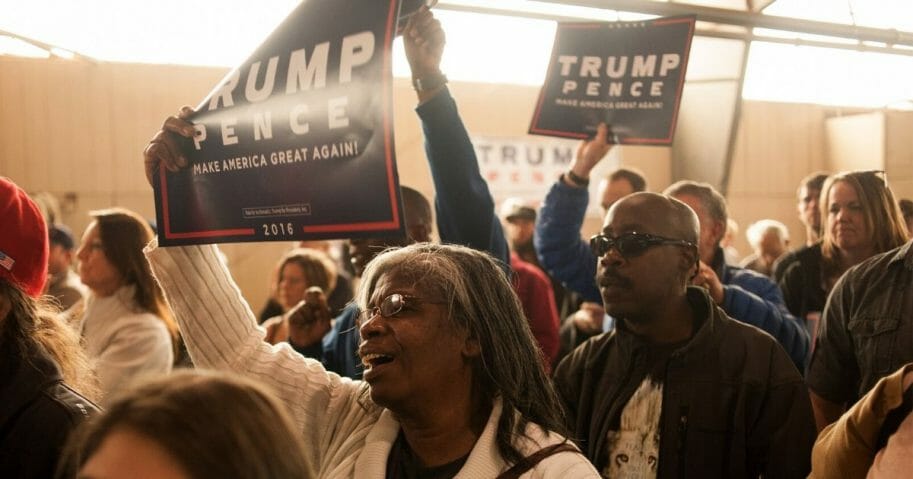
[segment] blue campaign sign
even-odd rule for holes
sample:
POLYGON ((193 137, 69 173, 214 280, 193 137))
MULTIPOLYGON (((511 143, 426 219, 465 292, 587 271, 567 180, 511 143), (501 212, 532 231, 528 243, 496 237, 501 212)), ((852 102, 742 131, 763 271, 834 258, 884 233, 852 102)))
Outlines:
POLYGON ((633 22, 611 22, 559 23, 547 74, 529 129, 530 134, 582 139, 593 136, 600 121, 611 125, 614 142, 625 144, 644 144, 667 145, 672 143, 694 28, 695 16, 684 16, 633 22))
POLYGON ((229 73, 199 105, 192 119, 197 135, 184 144, 191 166, 174 174, 163 168, 155 181, 156 211, 161 245, 327 238, 405 236, 393 141, 391 48, 396 29, 399 4, 398 0, 304 0, 242 65, 229 73))

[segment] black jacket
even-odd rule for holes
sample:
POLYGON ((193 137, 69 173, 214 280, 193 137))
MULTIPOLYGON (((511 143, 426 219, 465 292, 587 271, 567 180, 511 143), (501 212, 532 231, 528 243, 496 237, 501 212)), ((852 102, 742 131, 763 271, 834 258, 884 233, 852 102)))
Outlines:
POLYGON ((63 383, 57 366, 44 351, 34 347, 25 358, 18 354, 16 346, 5 344, 0 346, 0 408, 0 478, 39 478, 52 477, 69 433, 82 421, 99 410, 94 404, 63 383))
MULTIPOLYGON (((698 319, 692 339, 672 354, 666 365, 660 426, 660 444, 657 477, 805 477, 810 469, 810 452, 816 436, 810 401, 801 376, 784 350, 772 337, 756 328, 731 319, 715 305, 703 289, 689 286, 688 299, 698 319)), ((556 387, 567 409, 569 432, 600 471, 607 465, 606 437, 634 392, 648 374, 645 362, 647 343, 626 329, 623 321, 618 321, 615 331, 598 336, 584 343, 560 363, 555 374, 556 387)))
POLYGON ((791 313, 803 321, 810 312, 823 312, 828 293, 824 288, 824 279, 822 273, 822 260, 821 243, 817 243, 790 253, 776 264, 778 277, 777 281, 783 293, 786 304, 791 313))

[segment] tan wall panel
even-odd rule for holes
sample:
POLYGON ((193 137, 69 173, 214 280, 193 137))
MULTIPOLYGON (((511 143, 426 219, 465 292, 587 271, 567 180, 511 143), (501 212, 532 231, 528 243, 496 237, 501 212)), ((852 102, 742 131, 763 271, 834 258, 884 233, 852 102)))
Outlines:
POLYGON ((885 154, 885 168, 890 185, 897 198, 904 198, 913 199, 913 134, 913 112, 886 112, 885 154))
POLYGON ((745 230, 751 223, 768 217, 783 222, 789 229, 793 248, 805 243, 804 225, 798 220, 796 205, 796 189, 802 178, 815 171, 826 169, 827 153, 824 132, 825 108, 814 105, 755 102, 745 101, 742 107, 742 113, 730 175, 729 194, 729 215, 741 226, 735 245, 741 255, 745 256, 752 252, 745 236, 745 230))
POLYGON ((833 172, 853 170, 884 169, 885 165, 885 118, 883 113, 879 112, 830 118, 826 122, 826 126, 830 166, 833 172))
MULTIPOLYGON (((225 69, 73 62, 0 58, 0 174, 9 176, 30 190, 47 190, 62 198, 67 191, 75 194, 73 202, 64 202, 64 220, 79 233, 88 224, 87 211, 119 204, 153 217, 152 193, 146 182, 140 165, 142 148, 164 119, 183 105, 197 103, 225 74, 225 69)), ((745 102, 729 187, 731 215, 745 227, 750 222, 768 216, 785 222, 798 242, 803 240, 795 210, 795 186, 807 172, 825 168, 827 153, 824 129, 825 109, 816 106, 745 102)), ((539 89, 530 87, 454 83, 452 89, 467 127, 473 134, 483 136, 524 136, 539 89)), ((433 188, 424 154, 422 133, 414 110, 417 101, 407 80, 397 79, 394 84, 394 111, 398 163, 402 183, 414 187, 431 197, 433 188)), ((257 245, 230 245, 223 248, 242 289, 257 311, 266 297, 269 273, 280 253, 290 246, 284 242, 257 245)), ((622 147, 615 152, 619 164, 643 169, 653 191, 660 191, 671 183, 670 149, 658 147, 622 147)), ((585 236, 599 229, 601 218, 587 219, 585 236)), ((904 144, 896 144, 898 162, 903 160, 904 144)), ((738 249, 749 252, 742 233, 738 249)))

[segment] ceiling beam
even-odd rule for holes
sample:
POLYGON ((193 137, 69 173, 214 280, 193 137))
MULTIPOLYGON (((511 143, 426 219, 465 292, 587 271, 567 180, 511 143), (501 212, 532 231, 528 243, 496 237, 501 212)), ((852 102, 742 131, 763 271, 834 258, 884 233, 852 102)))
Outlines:
POLYGON ((73 55, 68 59, 74 59, 86 61, 94 63, 98 60, 67 48, 60 47, 27 37, 16 33, 0 30, 0 36, 4 36, 17 39, 38 48, 47 51, 50 56, 66 57, 63 52, 73 55))
MULTIPOLYGON (((895 33, 906 37, 911 41, 902 44, 876 45, 860 43, 858 38, 851 38, 858 43, 841 42, 837 40, 786 38, 727 30, 710 29, 699 26, 694 33, 699 36, 747 41, 755 41, 858 51, 913 56, 913 33, 883 30, 803 20, 795 20, 806 23, 814 23, 818 26, 827 25, 855 31, 864 30, 874 30, 891 33, 892 39, 895 33)), ((579 21, 588 19, 577 15, 567 15, 520 10, 513 8, 495 6, 496 2, 484 6, 453 3, 442 0, 434 9, 508 16, 541 20, 558 21, 579 21)), ((605 6, 622 3, 626 4, 624 8, 618 7, 620 11, 666 16, 679 15, 686 11, 690 14, 695 14, 691 10, 702 10, 707 8, 691 5, 664 3, 651 1, 621 0, 599 0, 595 2, 605 6), (638 10, 627 4, 641 4, 656 4, 642 10, 638 10), (667 11, 663 8, 656 8, 656 6, 674 6, 673 11, 667 11)), ((587 0, 566 1, 556 0, 539 0, 554 3, 572 4, 582 6, 587 0)), ((772 17, 766 15, 726 10, 729 14, 738 13, 753 17, 772 17)), ((725 25, 741 25, 731 21, 725 25)), ((848 36, 830 35, 841 38, 849 38, 848 36)), ((697 20, 706 20, 699 15, 697 20)), ((786 17, 773 17, 783 19, 786 17)))
POLYGON ((863 42, 876 42, 888 45, 901 45, 913 47, 913 33, 891 29, 884 29, 769 15, 759 13, 689 4, 654 1, 650 0, 538 0, 545 3, 624 11, 663 16, 696 15, 699 21, 750 28, 765 28, 792 32, 845 38, 863 42))

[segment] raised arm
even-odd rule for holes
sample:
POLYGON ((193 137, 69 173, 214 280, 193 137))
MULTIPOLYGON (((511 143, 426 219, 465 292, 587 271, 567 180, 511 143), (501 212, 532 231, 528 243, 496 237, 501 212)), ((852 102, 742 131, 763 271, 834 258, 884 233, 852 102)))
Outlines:
MULTIPOLYGON (((294 419, 303 432, 312 464, 318 465, 324 462, 324 454, 338 449, 350 435, 364 433, 373 421, 362 419, 371 414, 380 414, 377 410, 367 410, 356 403, 362 384, 327 372, 320 362, 302 357, 287 344, 273 346, 264 342, 265 331, 256 325, 256 318, 221 260, 217 249, 214 245, 159 248, 154 239, 145 250, 146 256, 174 314, 191 356, 197 366, 239 373, 267 384, 288 407, 294 419)), ((144 151, 147 177, 151 178, 160 167, 171 169, 186 166, 186 159, 179 159, 180 151, 175 135, 190 136, 193 130, 185 119, 189 110, 182 110, 181 116, 169 118, 144 151)))
POLYGON ((442 242, 464 245, 490 254, 501 261, 505 266, 509 264, 508 246, 500 223, 495 213, 494 203, 487 184, 480 172, 477 157, 467 131, 458 113, 456 104, 445 85, 446 79, 441 72, 440 63, 445 41, 444 33, 439 23, 426 8, 411 17, 404 35, 404 43, 420 105, 415 109, 422 122, 426 150, 436 194, 435 205, 438 230, 442 242))
POLYGON ((591 171, 607 154, 611 147, 608 141, 609 127, 600 123, 595 138, 581 143, 570 171, 564 174, 550 189, 540 210, 534 238, 534 243, 540 263, 552 277, 562 282, 568 289, 578 292, 585 301, 598 303, 602 302, 595 280, 597 258, 591 253, 587 241, 581 238, 580 233, 589 200, 588 185, 591 171))

